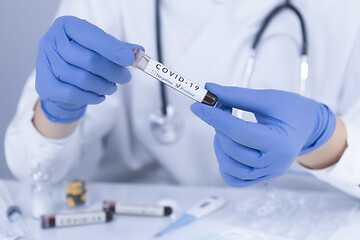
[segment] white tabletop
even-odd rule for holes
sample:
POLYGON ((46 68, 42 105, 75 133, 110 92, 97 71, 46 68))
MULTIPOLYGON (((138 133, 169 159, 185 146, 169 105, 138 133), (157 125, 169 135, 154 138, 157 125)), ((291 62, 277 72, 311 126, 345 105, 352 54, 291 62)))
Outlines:
MULTIPOLYGON (((261 233, 264 238, 255 238, 259 239, 359 239, 360 213, 358 209, 359 201, 329 187, 321 188, 314 187, 310 188, 303 187, 307 184, 301 184, 290 189, 282 184, 273 184, 252 188, 243 189, 212 187, 173 186, 165 185, 124 184, 104 183, 91 183, 91 203, 85 208, 73 210, 78 211, 101 209, 102 200, 121 200, 139 203, 154 204, 160 201, 172 203, 174 208, 174 214, 170 217, 147 217, 115 216, 112 222, 97 225, 41 230, 39 221, 30 217, 31 196, 29 188, 17 182, 5 182, 16 201, 23 210, 26 222, 32 233, 32 239, 60 240, 73 239, 122 239, 131 240, 156 239, 163 240, 174 239, 195 240, 212 233, 222 233, 234 230, 250 234, 261 233), (211 195, 217 195, 225 197, 229 202, 224 208, 204 218, 173 231, 159 238, 153 238, 155 234, 173 221, 194 203, 211 195)), ((56 188, 55 193, 56 202, 55 206, 56 212, 64 212, 68 211, 60 194, 63 190, 56 188)), ((4 225, 4 219, 0 224, 4 225)))

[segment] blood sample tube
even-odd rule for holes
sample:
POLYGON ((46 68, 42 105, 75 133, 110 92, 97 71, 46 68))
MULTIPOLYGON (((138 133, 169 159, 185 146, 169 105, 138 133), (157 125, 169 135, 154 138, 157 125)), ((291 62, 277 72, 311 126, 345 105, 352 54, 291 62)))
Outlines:
POLYGON ((70 213, 66 214, 48 215, 45 215, 41 216, 41 226, 43 229, 63 227, 67 227, 93 224, 110 222, 111 221, 113 217, 111 212, 103 211, 97 211, 95 212, 70 213))
POLYGON ((161 63, 153 59, 147 55, 142 51, 138 49, 134 49, 135 59, 132 66, 144 72, 174 89, 191 98, 196 101, 212 106, 216 105, 218 99, 214 94, 190 81, 184 77, 165 66, 161 63))
POLYGON ((169 216, 172 212, 172 208, 167 206, 153 205, 143 205, 127 203, 111 201, 104 201, 103 204, 103 209, 104 211, 108 211, 117 214, 125 215, 146 216, 151 216, 156 217, 169 216))

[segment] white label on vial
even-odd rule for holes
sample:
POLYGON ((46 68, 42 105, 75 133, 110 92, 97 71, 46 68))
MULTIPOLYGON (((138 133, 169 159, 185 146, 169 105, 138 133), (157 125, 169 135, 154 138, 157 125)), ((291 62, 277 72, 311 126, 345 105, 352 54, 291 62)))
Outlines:
POLYGON ((162 206, 141 205, 133 205, 121 203, 116 203, 115 212, 119 214, 137 215, 146 216, 164 216, 164 207, 162 206))
POLYGON ((175 89, 193 99, 199 102, 202 102, 204 98, 207 93, 207 90, 203 88, 196 85, 195 83, 191 82, 182 76, 166 67, 160 63, 152 59, 150 60, 144 71, 148 74, 161 81, 167 85, 175 89))
POLYGON ((83 225, 106 222, 106 213, 104 212, 95 212, 93 213, 75 214, 59 215, 55 216, 55 227, 63 227, 68 226, 83 225))

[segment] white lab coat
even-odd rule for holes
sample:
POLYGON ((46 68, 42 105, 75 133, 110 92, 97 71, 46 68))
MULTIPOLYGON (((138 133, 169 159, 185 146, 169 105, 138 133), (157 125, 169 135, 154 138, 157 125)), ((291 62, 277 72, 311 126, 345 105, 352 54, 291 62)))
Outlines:
MULTIPOLYGON (((135 69, 130 69, 133 75, 132 82, 119 87, 118 91, 101 104, 89 107, 79 126, 73 134, 63 140, 51 140, 40 135, 32 124, 33 108, 38 96, 34 89, 35 73, 30 76, 23 91, 16 114, 6 133, 5 149, 8 165, 17 178, 30 181, 32 169, 40 164, 51 172, 51 178, 56 181, 64 177, 67 172, 84 175, 95 180, 169 182, 198 185, 224 185, 219 173, 213 146, 214 130, 192 114, 189 108, 193 101, 170 89, 167 92, 169 101, 182 117, 183 129, 180 139, 172 145, 163 145, 157 142, 150 129, 149 115, 160 108, 159 82, 135 69)), ((338 163, 326 169, 315 171, 307 170, 319 178, 354 196, 360 197, 360 100, 360 34, 360 2, 356 0, 294 0, 306 19, 309 41, 309 80, 306 95, 326 104, 345 121, 348 137, 348 147, 338 163)), ((245 65, 255 33, 264 17, 274 6, 284 0, 254 0, 250 1, 228 0, 167 1, 162 0, 161 10, 164 63, 200 85, 211 82, 227 85, 239 86, 244 73, 245 65)), ((57 15, 74 15, 85 19, 121 40, 140 44, 144 46, 148 55, 156 58, 154 0, 63 0, 57 15)), ((298 20, 291 12, 285 12, 273 22, 267 31, 260 46, 250 88, 271 88, 298 92, 301 37, 298 20)))

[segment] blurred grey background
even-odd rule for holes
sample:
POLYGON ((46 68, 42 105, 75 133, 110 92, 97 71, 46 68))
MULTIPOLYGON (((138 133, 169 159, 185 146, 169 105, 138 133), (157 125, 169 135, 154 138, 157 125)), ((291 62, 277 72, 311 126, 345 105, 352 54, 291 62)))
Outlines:
POLYGON ((6 165, 4 153, 4 135, 7 127, 15 112, 18 99, 25 81, 35 65, 37 53, 37 44, 42 35, 44 34, 50 25, 56 10, 59 4, 60 0, 0 0, 0 93, 1 98, 0 105, 0 110, 1 114, 0 121, 0 178, 13 178, 6 165))

